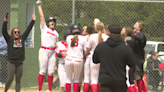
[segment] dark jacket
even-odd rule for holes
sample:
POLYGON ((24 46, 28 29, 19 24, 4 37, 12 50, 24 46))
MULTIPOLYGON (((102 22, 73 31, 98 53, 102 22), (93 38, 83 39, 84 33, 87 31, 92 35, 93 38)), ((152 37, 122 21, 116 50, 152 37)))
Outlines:
POLYGON ((97 46, 94 52, 93 57, 93 62, 96 63, 100 63, 99 81, 100 84, 126 84, 126 68, 125 70, 126 65, 130 65, 128 66, 133 67, 135 66, 134 56, 133 58, 133 52, 130 47, 126 46, 124 43, 123 39, 119 38, 113 38, 109 37, 108 40, 97 45, 97 46))
POLYGON ((135 57, 137 66, 135 68, 135 73, 139 75, 141 76, 139 77, 142 77, 144 73, 143 69, 143 65, 145 60, 145 53, 144 48, 146 44, 147 39, 146 38, 146 37, 142 31, 138 32, 138 33, 134 35, 135 44, 134 47, 134 51, 133 49, 135 57))
POLYGON ((7 22, 4 21, 2 29, 2 33, 8 45, 8 60, 11 62, 23 62, 25 58, 25 54, 24 43, 33 26, 35 22, 36 21, 32 20, 26 30, 20 37, 20 39, 21 39, 19 43, 17 40, 18 39, 15 39, 7 33, 7 22))

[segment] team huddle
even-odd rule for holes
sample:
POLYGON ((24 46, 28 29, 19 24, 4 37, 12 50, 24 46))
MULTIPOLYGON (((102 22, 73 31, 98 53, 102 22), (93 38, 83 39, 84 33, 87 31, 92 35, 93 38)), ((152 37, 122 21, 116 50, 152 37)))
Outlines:
MULTIPOLYGON (((80 92, 80 90, 82 83, 82 79, 83 81, 83 92, 100 92, 100 91, 101 87, 98 78, 99 80, 100 63, 96 64, 92 59, 94 54, 95 49, 99 43, 104 42, 113 35, 109 35, 111 34, 118 34, 122 36, 122 39, 124 39, 124 43, 133 49, 139 47, 139 53, 142 55, 138 55, 138 52, 134 53, 137 54, 139 63, 137 65, 137 69, 134 68, 136 67, 129 67, 134 65, 131 64, 130 66, 126 65, 126 78, 127 76, 126 84, 128 88, 126 89, 130 92, 137 92, 137 88, 134 84, 134 80, 136 80, 137 81, 138 91, 143 92, 141 91, 147 92, 145 85, 142 79, 143 74, 143 70, 142 65, 144 61, 144 54, 143 49, 146 43, 146 38, 142 32, 144 28, 144 23, 142 22, 137 22, 134 26, 134 30, 131 29, 133 28, 127 27, 123 27, 122 31, 120 30, 118 25, 109 25, 107 30, 105 30, 104 24, 98 19, 97 18, 94 20, 94 24, 90 24, 82 30, 79 24, 73 24, 64 32, 63 36, 64 40, 58 42, 59 35, 55 29, 56 19, 52 18, 54 17, 48 17, 45 21, 43 12, 41 6, 41 1, 39 0, 37 2, 40 18, 41 40, 41 47, 39 51, 39 59, 40 71, 38 77, 39 91, 43 90, 42 89, 42 86, 45 73, 46 73, 46 69, 48 69, 48 81, 49 91, 52 91, 52 87, 53 75, 56 63, 56 57, 60 58, 59 59, 59 65, 58 71, 60 83, 60 92, 70 92, 71 90, 71 85, 73 81, 73 92, 80 92), (111 31, 115 29, 119 31, 111 33, 113 32, 111 31), (134 42, 135 39, 138 42, 137 45, 134 42), (134 35, 134 40, 133 38, 134 35)), ((106 92, 102 90, 101 90, 102 92, 106 92)), ((117 92, 115 91, 110 91, 113 92, 117 92)))

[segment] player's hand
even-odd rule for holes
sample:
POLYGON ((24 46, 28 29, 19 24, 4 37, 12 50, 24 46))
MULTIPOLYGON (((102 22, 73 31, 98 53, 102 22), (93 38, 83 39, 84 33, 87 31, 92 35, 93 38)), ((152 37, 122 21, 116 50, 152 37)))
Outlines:
POLYGON ((9 14, 8 16, 4 18, 4 22, 5 20, 7 22, 9 18, 9 14))
POLYGON ((54 42, 56 49, 58 46, 58 45, 56 41, 55 44, 54 42))
POLYGON ((32 20, 34 20, 35 22, 36 18, 35 14, 32 14, 32 20))
POLYGON ((40 6, 42 2, 40 1, 42 0, 37 0, 36 4, 39 6, 40 6))
POLYGON ((67 55, 65 51, 63 54, 62 52, 62 56, 65 57, 67 57, 65 56, 67 55))

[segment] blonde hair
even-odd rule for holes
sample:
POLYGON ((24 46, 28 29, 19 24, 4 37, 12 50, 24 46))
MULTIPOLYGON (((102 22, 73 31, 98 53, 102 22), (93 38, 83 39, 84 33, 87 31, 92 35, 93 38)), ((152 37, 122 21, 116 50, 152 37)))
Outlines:
POLYGON ((71 47, 75 47, 77 38, 78 38, 78 34, 77 34, 75 35, 74 36, 74 37, 71 43, 71 47))
POLYGON ((96 25, 96 29, 98 33, 98 43, 102 42, 102 32, 104 28, 104 24, 102 22, 98 22, 96 25))
POLYGON ((141 32, 142 31, 143 31, 145 27, 145 25, 143 21, 138 21, 139 27, 141 32))

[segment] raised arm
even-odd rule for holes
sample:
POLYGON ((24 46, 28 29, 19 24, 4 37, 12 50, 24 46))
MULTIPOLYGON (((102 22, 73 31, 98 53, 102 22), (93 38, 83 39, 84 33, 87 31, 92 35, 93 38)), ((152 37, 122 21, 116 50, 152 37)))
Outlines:
POLYGON ((30 32, 35 22, 36 17, 35 14, 32 14, 32 20, 28 26, 25 32, 23 33, 21 37, 22 37, 22 40, 25 40, 30 32))
POLYGON ((4 18, 4 22, 2 28, 2 33, 6 41, 8 41, 9 37, 9 35, 7 31, 7 23, 9 18, 9 14, 8 16, 4 18))
POLYGON ((38 5, 38 9, 40 17, 40 25, 43 26, 44 26, 45 22, 45 20, 43 12, 41 5, 42 1, 41 3, 41 0, 39 0, 35 3, 38 5))

